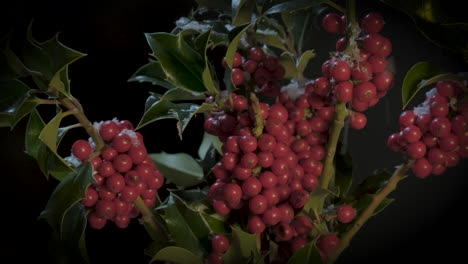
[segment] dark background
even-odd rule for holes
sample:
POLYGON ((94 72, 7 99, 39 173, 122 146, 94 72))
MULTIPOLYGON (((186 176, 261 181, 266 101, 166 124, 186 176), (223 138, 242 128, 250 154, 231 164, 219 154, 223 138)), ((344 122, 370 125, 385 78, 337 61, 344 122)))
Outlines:
MULTIPOLYGON (((66 45, 88 55, 70 66, 73 96, 79 98, 89 119, 93 121, 107 120, 112 118, 127 119, 136 124, 142 115, 148 91, 158 91, 149 85, 126 82, 134 71, 147 62, 149 50, 143 32, 170 31, 174 26, 174 21, 180 17, 188 14, 195 3, 187 0, 161 1, 140 0, 136 1, 39 1, 18 0, 1 4, 1 32, 12 30, 15 37, 21 37, 32 17, 34 21, 33 32, 37 40, 44 41, 60 31, 60 40, 66 45)), ((443 175, 420 180, 410 175, 391 196, 397 199, 384 212, 373 218, 362 228, 343 255, 340 262, 399 263, 433 261, 453 262, 465 258, 466 216, 467 163, 465 159, 458 167, 450 169, 443 175)), ((415 62, 428 61, 438 65, 445 72, 466 71, 466 65, 458 55, 439 48, 423 37, 414 26, 410 18, 376 1, 357 1, 360 16, 371 10, 381 11, 385 16, 386 26, 382 33, 392 41, 396 73, 395 85, 386 97, 376 106, 367 111, 368 125, 364 131, 349 131, 349 145, 354 161, 356 177, 360 180, 378 168, 391 169, 402 161, 401 156, 388 150, 385 145, 387 136, 398 129, 397 119, 401 110, 400 88, 405 73, 415 62)), ((52 179, 47 181, 38 168, 34 160, 23 153, 25 119, 12 132, 7 128, 0 128, 0 159, 2 166, 0 191, 2 210, 1 242, 0 259, 13 263, 52 262, 55 248, 48 246, 50 232, 48 225, 37 218, 57 182, 52 179)), ((119 230, 111 226, 100 231, 87 230, 88 249, 92 263, 145 263, 143 249, 151 241, 137 222, 133 222, 129 229, 119 230)), ((183 141, 179 140, 173 121, 161 121, 141 129, 150 152, 185 152, 195 154, 202 135, 201 128, 202 119, 197 117, 185 132, 183 141)), ((320 64, 334 47, 337 37, 320 32, 315 35, 306 36, 310 47, 314 47, 319 55, 308 69, 309 76, 317 76, 320 64)), ((85 137, 82 131, 73 131, 68 138, 85 137)), ((70 138, 64 145, 71 144, 70 138)))

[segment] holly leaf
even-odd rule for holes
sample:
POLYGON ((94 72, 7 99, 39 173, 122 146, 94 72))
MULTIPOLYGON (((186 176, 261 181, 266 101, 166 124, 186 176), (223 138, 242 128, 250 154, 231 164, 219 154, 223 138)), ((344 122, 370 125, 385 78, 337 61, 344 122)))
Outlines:
POLYGON ((289 78, 297 76, 298 71, 292 55, 290 52, 285 51, 280 55, 279 62, 284 68, 285 69, 285 73, 284 77, 287 78, 289 78))
POLYGON ((195 40, 195 46, 196 46, 199 53, 203 55, 204 67, 202 75, 202 79, 207 91, 211 93, 212 94, 218 94, 219 92, 216 85, 215 85, 212 74, 212 70, 211 70, 209 61, 206 53, 209 46, 209 43, 211 39, 211 30, 208 31, 203 33, 198 36, 195 40))
POLYGON ((227 252, 223 256, 224 263, 228 264, 249 263, 254 263, 263 262, 263 259, 261 255, 256 246, 256 235, 248 233, 237 227, 231 226, 232 231, 232 235, 231 244, 227 252))
POLYGON ((45 219, 60 236, 60 238, 68 236, 69 224, 66 220, 72 220, 66 216, 76 204, 78 204, 85 196, 86 189, 94 180, 92 167, 90 163, 86 163, 79 167, 77 171, 69 173, 58 185, 49 199, 45 208, 41 213, 40 218, 45 219))
POLYGON ((266 45, 277 48, 282 50, 286 50, 286 48, 283 42, 283 39, 279 36, 277 31, 271 30, 263 30, 257 29, 255 36, 257 41, 266 45))
POLYGON ((203 262, 201 258, 190 251, 186 249, 181 247, 170 246, 162 249, 158 251, 158 253, 154 256, 150 262, 151 263, 157 261, 164 261, 172 263, 183 264, 202 264, 203 262))
POLYGON ((353 175, 352 163, 352 159, 350 155, 349 154, 345 154, 343 155, 336 155, 335 162, 335 184, 339 189, 339 197, 345 197, 351 187, 353 175))
POLYGON ((145 112, 140 120, 139 124, 137 126, 136 130, 137 130, 153 122, 164 119, 177 119, 177 114, 172 110, 175 108, 175 104, 169 101, 165 100, 159 100, 152 95, 147 100, 145 112), (157 102, 153 102, 154 99, 157 102))
POLYGON ((302 9, 307 8, 318 5, 322 3, 322 1, 316 0, 292 0, 294 1, 290 1, 279 4, 269 8, 269 9, 264 12, 265 15, 272 14, 287 12, 290 12, 302 9))
POLYGON ((183 132, 186 128, 191 119, 197 114, 203 113, 215 109, 215 106, 211 104, 204 103, 201 105, 186 103, 179 103, 181 104, 176 104, 173 110, 177 113, 177 120, 178 118, 177 126, 179 134, 179 136, 182 140, 182 136, 183 132))
POLYGON ((311 211, 316 212, 319 214, 321 213, 323 208, 322 207, 326 197, 330 194, 331 194, 331 192, 327 190, 320 187, 310 192, 308 201, 304 207, 303 209, 306 213, 311 211))
POLYGON ((244 32, 245 32, 255 23, 249 23, 247 24, 241 25, 234 28, 229 32, 228 36, 229 40, 229 44, 226 53, 225 57, 226 63, 231 70, 233 62, 235 52, 237 51, 238 44, 244 32))
POLYGON ((64 84, 63 90, 58 84, 63 81, 63 70, 66 70, 67 65, 86 55, 82 53, 65 46, 58 39, 58 34, 46 41, 41 43, 34 39, 32 35, 32 24, 29 25, 27 35, 27 42, 23 50, 24 63, 27 68, 33 71, 41 73, 40 77, 35 76, 33 79, 42 90, 47 90, 51 84, 58 89, 58 91, 69 97, 71 96, 68 90, 64 84))
POLYGON ((211 147, 214 146, 217 151, 221 154, 222 153, 221 146, 222 148, 222 143, 217 136, 212 135, 205 132, 202 141, 198 150, 198 155, 201 160, 205 159, 206 156, 211 147))
POLYGON ((232 0, 231 2, 232 16, 232 24, 233 26, 237 26, 250 22, 250 21, 252 17, 253 8, 255 7, 255 1, 241 0, 232 0))
POLYGON ((9 47, 9 38, 6 43, 4 48, 0 50, 0 69, 2 69, 0 72, 0 80, 13 79, 21 77, 28 76, 32 74, 30 70, 26 68, 26 67, 23 63, 17 56, 9 47))
POLYGON ((166 80, 166 76, 163 70, 159 61, 151 60, 149 62, 141 67, 133 74, 131 78, 128 79, 129 82, 148 82, 154 85, 158 85, 165 88, 174 90, 175 86, 166 80))
POLYGON ((185 41, 182 34, 174 35, 166 33, 147 33, 145 35, 148 43, 153 51, 153 55, 157 58, 166 76, 168 81, 178 88, 184 89, 195 92, 201 92, 208 91, 203 81, 203 73, 205 64, 202 56, 189 46, 185 41))
POLYGON ((16 79, 8 80, 0 81, 0 127, 6 127, 8 126, 12 128, 21 120, 28 114, 37 106, 37 102, 34 100, 36 96, 30 95, 30 88, 26 84, 16 79))
POLYGON ((39 155, 40 151, 40 148, 43 143, 39 138, 41 132, 45 126, 45 124, 36 109, 31 112, 26 128, 25 135, 25 152, 32 157, 36 159, 39 155))
POLYGON ((382 171, 376 171, 373 176, 368 177, 363 180, 355 189, 352 193, 351 197, 359 197, 366 194, 375 194, 387 184, 392 175, 391 173, 385 170, 380 170, 382 171))
POLYGON ((303 73, 307 66, 309 61, 316 56, 313 50, 305 50, 307 51, 303 52, 297 63, 297 69, 298 73, 303 74, 303 73))
POLYGON ((436 66, 427 62, 419 62, 412 66, 406 74, 403 82, 401 94, 402 94, 402 98, 403 110, 414 97, 420 89, 418 86, 422 81, 429 79, 435 76, 439 75, 440 71, 436 66))
POLYGON ((199 100, 203 100, 207 97, 202 93, 192 92, 182 89, 177 88, 166 91, 161 97, 160 95, 160 100, 164 100, 173 102, 176 101, 188 101, 199 100))
POLYGON ((292 257, 288 260, 288 264, 293 264, 312 263, 316 263, 318 264, 323 263, 321 256, 317 248, 314 243, 315 242, 310 242, 305 246, 301 249, 294 253, 292 257))
POLYGON ((167 179, 181 188, 186 188, 194 186, 200 183, 204 180, 204 175, 203 170, 200 166, 196 160, 189 155, 184 153, 170 154, 163 152, 155 154, 150 154, 151 159, 158 165, 158 168, 165 177, 167 179))

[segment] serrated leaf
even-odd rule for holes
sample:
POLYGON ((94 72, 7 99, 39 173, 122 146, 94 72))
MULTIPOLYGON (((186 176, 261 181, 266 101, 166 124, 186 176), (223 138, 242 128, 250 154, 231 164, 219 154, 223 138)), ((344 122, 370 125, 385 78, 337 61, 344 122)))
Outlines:
POLYGON ((222 148, 222 143, 217 136, 212 135, 205 132, 202 141, 198 150, 198 152, 199 158, 203 160, 211 146, 214 146, 217 151, 221 154, 222 153, 221 146, 222 148))
POLYGON ((297 69, 298 73, 303 74, 303 73, 306 68, 308 64, 309 60, 316 56, 313 50, 306 50, 301 56, 297 64, 297 69))
POLYGON ((164 100, 173 102, 174 101, 186 101, 199 100, 203 100, 207 97, 202 93, 192 92, 182 89, 175 88, 167 91, 160 97, 160 100, 164 100))
POLYGON ((75 172, 69 173, 58 185, 49 199, 45 208, 41 213, 40 218, 45 219, 55 231, 59 233, 61 238, 65 235, 66 227, 64 222, 65 216, 73 206, 80 202, 85 196, 86 189, 94 180, 92 167, 90 163, 85 163, 75 172))
POLYGON ((0 113, 2 113, 4 126, 9 126, 14 127, 17 122, 18 122, 38 104, 34 103, 25 103, 31 97, 29 93, 30 91, 29 87, 22 82, 18 80, 14 79, 15 80, 8 80, 0 81, 0 113), (28 107, 32 104, 32 108, 28 107))
POLYGON ((269 14, 273 14, 294 11, 318 5, 322 3, 322 1, 316 0, 294 0, 276 5, 270 8, 264 12, 265 15, 269 14))
POLYGON ((374 194, 377 192, 387 184, 392 175, 391 173, 385 170, 380 170, 382 171, 376 171, 374 175, 366 178, 359 184, 356 187, 352 193, 352 197, 357 197, 361 196, 365 194, 374 194))
POLYGON ((38 110, 34 110, 30 114, 25 133, 25 152, 33 158, 37 159, 39 152, 40 146, 44 143, 38 138, 41 132, 45 126, 44 122, 37 111, 38 110))
POLYGON ((345 197, 347 194, 351 186, 352 182, 353 175, 352 160, 351 156, 349 154, 346 154, 342 155, 336 155, 335 162, 335 184, 339 189, 339 197, 345 197))
POLYGON ((284 77, 287 78, 289 78, 297 76, 298 71, 296 67, 296 65, 291 53, 290 53, 286 51, 280 55, 279 62, 284 68, 285 69, 285 73, 284 77))
MULTIPOLYGON (((52 80, 56 81, 61 78, 59 72, 65 69, 70 64, 85 55, 62 44, 58 39, 58 33, 52 38, 42 43, 35 40, 32 35, 32 26, 30 25, 28 29, 28 42, 23 49, 24 63, 28 69, 42 73, 41 77, 35 77, 33 78, 37 85, 43 90, 47 90, 52 80)), ((67 96, 71 96, 68 90, 64 89, 60 91, 67 96)))
POLYGON ((148 99, 152 101, 153 99, 159 101, 149 104, 147 102, 147 106, 144 114, 140 120, 139 124, 137 126, 136 130, 137 130, 153 122, 164 119, 177 119, 177 113, 171 111, 175 108, 175 104, 166 100, 159 100, 152 95, 148 99))
POLYGON ((226 59, 226 63, 228 66, 228 68, 232 68, 233 61, 235 52, 237 51, 238 44, 244 32, 250 28, 254 23, 249 23, 247 24, 241 25, 237 27, 236 27, 230 31, 228 36, 230 41, 227 49, 225 57, 226 59))
POLYGON ((255 35, 257 41, 266 45, 277 48, 282 50, 286 50, 286 48, 283 42, 283 39, 279 36, 277 32, 275 31, 257 30, 255 35))
POLYGON ((164 176, 170 181, 180 187, 184 187, 185 188, 194 186, 202 182, 204 178, 203 170, 195 159, 189 155, 184 153, 170 154, 163 152, 162 153, 154 154, 150 155, 151 159, 157 164, 159 169, 164 176))
POLYGON ((217 94, 219 93, 218 89, 217 89, 213 79, 209 62, 206 52, 209 46, 209 43, 211 39, 211 30, 201 34, 196 38, 195 42, 195 46, 196 46, 199 53, 200 54, 202 54, 204 62, 204 67, 202 75, 202 79, 207 91, 211 93, 212 94, 217 94))
POLYGON ((314 243, 315 242, 311 242, 305 246, 301 249, 294 253, 292 257, 288 260, 288 264, 297 264, 310 263, 319 264, 323 263, 322 260, 321 256, 319 252, 314 243))
POLYGON ((138 82, 147 82, 169 89, 175 88, 174 85, 166 81, 166 76, 161 66, 159 61, 150 60, 150 62, 144 65, 137 70, 128 81, 131 82, 135 81, 138 82))
POLYGON ((0 80, 11 79, 27 76, 31 74, 29 70, 25 66, 23 63, 9 47, 9 42, 4 49, 0 49, 0 69, 2 69, 0 72, 0 80))
POLYGON ((39 139, 45 144, 46 144, 55 154, 57 150, 57 140, 58 130, 60 126, 61 120, 65 117, 64 113, 60 111, 43 129, 39 135, 39 139))
POLYGON ((401 92, 402 96, 402 101, 403 109, 408 105, 411 100, 417 93, 419 91, 418 86, 423 80, 429 79, 436 76, 440 73, 439 69, 434 65, 430 63, 426 62, 419 62, 412 66, 405 76, 403 83, 401 92))
POLYGON ((197 114, 202 113, 213 110, 215 106, 211 104, 203 103, 202 105, 183 103, 179 104, 176 104, 174 110, 177 114, 177 118, 178 120, 177 127, 179 132, 179 136, 182 140, 182 136, 183 132, 192 118, 197 114))
POLYGON ((203 263, 201 258, 190 251, 186 249, 181 247, 169 246, 158 251, 158 253, 154 256, 150 262, 151 263, 157 261, 166 261, 179 264, 201 264, 203 263))
POLYGON ((232 237, 231 244, 227 252, 222 256, 225 264, 251 263, 256 263, 260 260, 264 260, 258 251, 256 245, 256 234, 250 234, 235 226, 231 226, 232 232, 232 237), (250 260, 252 262, 247 262, 250 260))
POLYGON ((182 35, 174 35, 166 33, 155 33, 151 34, 146 34, 146 39, 152 50, 154 55, 158 60, 169 82, 175 85, 176 87, 196 92, 201 92, 208 91, 204 84, 202 75, 205 67, 203 57, 190 47, 185 41, 182 35))
POLYGON ((330 194, 331 194, 331 192, 325 189, 319 187, 311 192, 310 192, 308 201, 304 207, 303 210, 306 212, 312 211, 320 214, 321 213, 323 208, 322 207, 326 197, 330 194))
POLYGON ((231 4, 232 14, 232 23, 230 23, 234 26, 237 26, 250 22, 252 15, 253 9, 255 6, 255 1, 243 0, 232 0, 231 4))

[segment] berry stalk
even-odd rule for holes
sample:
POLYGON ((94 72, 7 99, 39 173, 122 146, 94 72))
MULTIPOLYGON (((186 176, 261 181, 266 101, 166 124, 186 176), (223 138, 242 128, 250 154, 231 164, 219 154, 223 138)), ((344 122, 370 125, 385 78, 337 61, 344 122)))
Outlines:
POLYGON ((349 245, 353 237, 373 214, 375 210, 381 203, 391 192, 395 190, 399 181, 403 179, 413 164, 414 160, 409 161, 405 162, 397 168, 388 182, 374 197, 372 201, 369 205, 358 218, 349 230, 341 236, 340 247, 333 253, 328 256, 327 263, 334 263, 339 256, 349 245))
POLYGON ((72 100, 68 98, 59 99, 60 103, 65 107, 73 112, 73 114, 96 144, 96 151, 90 158, 90 160, 99 155, 101 150, 105 145, 105 144, 99 133, 93 126, 91 122, 87 119, 81 106, 77 100, 75 99, 72 100))
POLYGON ((335 107, 335 114, 333 124, 331 129, 331 133, 329 141, 326 148, 326 153, 323 170, 321 184, 321 188, 328 189, 331 180, 333 176, 333 169, 334 163, 333 163, 340 134, 344 126, 344 121, 348 114, 347 108, 346 107, 346 103, 338 103, 335 107))

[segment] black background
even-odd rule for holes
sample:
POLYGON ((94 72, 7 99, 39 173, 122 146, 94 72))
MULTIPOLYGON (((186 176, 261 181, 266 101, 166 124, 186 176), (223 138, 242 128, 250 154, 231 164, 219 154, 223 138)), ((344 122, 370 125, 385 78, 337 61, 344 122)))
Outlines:
MULTIPOLYGON (((34 17, 33 32, 37 40, 44 41, 60 31, 60 40, 66 45, 88 55, 70 66, 73 96, 79 98, 89 119, 95 121, 106 120, 114 118, 127 119, 136 124, 142 115, 147 92, 159 90, 148 85, 126 82, 135 70, 147 62, 149 50, 143 32, 171 31, 176 19, 189 13, 196 3, 187 0, 161 1, 140 0, 136 1, 38 1, 18 0, 1 5, 1 32, 12 30, 15 36, 21 36, 30 20, 34 17)), ((442 176, 432 176, 424 180, 417 179, 412 175, 403 181, 396 191, 390 195, 397 200, 383 212, 369 221, 356 236, 351 245, 342 256, 340 262, 347 263, 354 261, 378 263, 400 263, 436 260, 446 263, 465 258, 466 218, 467 161, 463 161, 458 167, 450 169, 442 176)), ((382 33, 392 40, 396 75, 394 87, 380 103, 366 112, 368 116, 368 127, 362 131, 349 131, 349 147, 354 159, 354 171, 358 181, 378 168, 392 168, 401 162, 401 156, 388 150, 385 145, 387 136, 398 129, 397 119, 401 109, 400 88, 405 73, 415 62, 428 61, 438 65, 444 71, 466 71, 466 66, 459 55, 444 50, 431 43, 420 34, 408 17, 391 9, 377 1, 357 1, 359 16, 373 10, 382 11, 386 20, 386 26, 382 33)), ((46 222, 36 220, 57 182, 52 179, 47 181, 38 168, 34 160, 24 153, 24 119, 12 132, 7 128, 0 128, 0 141, 1 181, 0 188, 2 225, 0 259, 13 263, 51 262, 56 253, 48 244, 50 232, 46 222)), ((127 230, 119 230, 111 226, 100 231, 87 230, 88 249, 92 263, 145 263, 143 249, 150 241, 144 230, 136 221, 127 230)), ((163 121, 149 125, 141 130, 150 152, 164 151, 173 153, 183 151, 195 155, 201 136, 201 118, 197 118, 189 126, 183 140, 179 140, 173 121, 163 121)), ((319 55, 308 69, 309 76, 317 76, 320 64, 334 47, 334 41, 338 37, 319 32, 315 35, 306 35, 307 47, 314 47, 319 55)), ((68 138, 85 137, 83 131, 73 131, 68 138)), ((66 147, 71 145, 71 139, 62 144, 66 147)))

